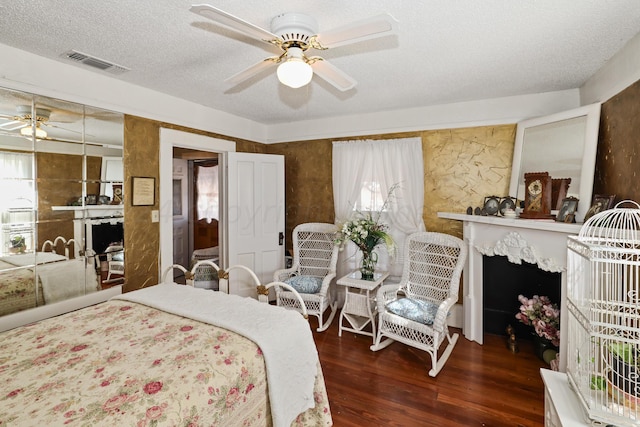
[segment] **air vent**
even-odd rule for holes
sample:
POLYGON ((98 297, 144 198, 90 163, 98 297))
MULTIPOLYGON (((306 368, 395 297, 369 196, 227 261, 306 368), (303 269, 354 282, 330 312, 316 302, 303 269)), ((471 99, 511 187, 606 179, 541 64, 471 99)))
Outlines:
POLYGON ((114 74, 121 74, 130 70, 129 68, 86 54, 74 50, 70 50, 60 55, 62 57, 77 63, 81 63, 94 68, 114 74))

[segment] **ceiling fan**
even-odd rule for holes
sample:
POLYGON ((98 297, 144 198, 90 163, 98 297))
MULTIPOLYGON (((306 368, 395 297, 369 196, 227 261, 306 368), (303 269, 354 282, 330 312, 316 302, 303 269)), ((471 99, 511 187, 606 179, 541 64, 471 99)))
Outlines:
POLYGON ((32 112, 32 107, 29 105, 20 105, 16 107, 16 114, 12 115, 0 114, 0 120, 7 120, 0 124, 0 130, 11 132, 19 130, 21 135, 27 137, 31 137, 34 133, 32 122, 35 121, 35 135, 37 139, 46 139, 48 135, 45 128, 57 128, 66 131, 78 133, 77 131, 63 128, 50 123, 52 110, 46 108, 36 107, 35 112, 35 118, 32 112))
POLYGON ((348 44, 394 34, 397 22, 391 15, 384 14, 365 19, 318 34, 316 20, 312 17, 298 13, 286 13, 276 16, 271 23, 271 32, 207 4, 200 4, 191 6, 190 11, 260 41, 276 46, 283 51, 280 55, 267 58, 226 79, 225 82, 235 85, 243 82, 269 68, 278 65, 277 74, 281 83, 293 88, 298 88, 310 83, 314 73, 341 91, 346 91, 356 86, 356 81, 348 75, 319 56, 307 56, 308 49, 324 50, 348 44))

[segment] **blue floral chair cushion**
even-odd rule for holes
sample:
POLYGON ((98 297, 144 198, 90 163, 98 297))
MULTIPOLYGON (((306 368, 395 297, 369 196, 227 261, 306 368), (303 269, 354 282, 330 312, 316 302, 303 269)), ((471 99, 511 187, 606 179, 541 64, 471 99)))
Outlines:
POLYGON ((323 279, 318 277, 310 276, 294 276, 283 281, 291 286, 300 293, 311 294, 317 293, 320 289, 322 285, 323 279))
POLYGON ((391 312, 404 318, 418 322, 427 325, 432 325, 438 310, 438 305, 433 303, 411 298, 400 298, 386 304, 386 308, 391 312))

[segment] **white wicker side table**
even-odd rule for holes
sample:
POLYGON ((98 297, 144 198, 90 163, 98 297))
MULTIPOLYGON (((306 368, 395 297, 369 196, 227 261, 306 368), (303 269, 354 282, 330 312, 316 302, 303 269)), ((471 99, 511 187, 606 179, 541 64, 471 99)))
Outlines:
POLYGON ((377 310, 376 306, 375 297, 378 288, 388 276, 388 272, 375 272, 373 280, 362 280, 359 271, 355 271, 339 279, 337 284, 345 287, 345 299, 339 320, 339 336, 341 336, 343 330, 352 332, 372 337, 375 343, 375 315, 377 310), (371 324, 371 333, 363 329, 369 324, 371 324), (345 319, 348 325, 343 325, 345 319))

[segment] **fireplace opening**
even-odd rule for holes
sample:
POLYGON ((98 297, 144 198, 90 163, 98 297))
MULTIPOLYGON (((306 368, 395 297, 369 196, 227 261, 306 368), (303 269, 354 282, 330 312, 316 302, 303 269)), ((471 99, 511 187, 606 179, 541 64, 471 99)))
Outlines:
POLYGON ((110 245, 118 243, 121 247, 123 242, 123 223, 121 222, 112 223, 108 222, 91 224, 91 239, 87 241, 87 249, 92 249, 97 254, 103 254, 110 245))
POLYGON ((515 318, 521 304, 517 297, 521 294, 529 298, 535 295, 548 296, 552 302, 560 306, 561 285, 561 273, 548 272, 541 269, 536 265, 527 263, 517 264, 511 263, 506 256, 483 256, 483 320, 484 334, 504 335, 508 324, 513 326, 517 339, 532 339, 533 327, 524 325, 515 318))

